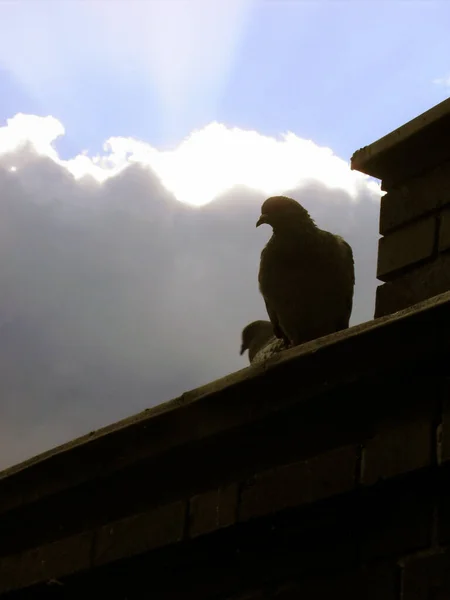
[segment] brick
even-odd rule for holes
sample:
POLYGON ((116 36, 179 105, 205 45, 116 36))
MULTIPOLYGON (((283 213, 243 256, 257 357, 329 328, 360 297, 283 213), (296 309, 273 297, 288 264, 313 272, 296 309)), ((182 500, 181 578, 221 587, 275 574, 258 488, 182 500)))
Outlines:
POLYGON ((442 423, 440 439, 440 463, 447 463, 450 459, 450 379, 444 378, 442 382, 442 387, 441 391, 442 395, 442 423))
POLYGON ((307 460, 275 468, 261 473, 246 481, 243 486, 239 509, 239 520, 245 520, 319 500, 351 490, 355 484, 355 472, 357 456, 357 446, 351 445, 330 451, 307 460))
POLYGON ((432 462, 433 458, 432 446, 434 434, 433 416, 430 411, 429 415, 418 415, 415 419, 383 426, 381 430, 371 439, 367 441, 363 450, 361 480, 364 485, 372 485, 383 479, 386 479, 429 466, 432 462))
POLYGON ((299 599, 302 597, 303 591, 298 583, 289 583, 278 587, 273 594, 273 600, 290 600, 299 599))
POLYGON ((436 550, 433 554, 409 560, 405 563, 402 583, 403 591, 402 600, 448 600, 450 597, 450 553, 436 550))
POLYGON ((436 431, 436 451, 437 463, 440 465, 444 462, 443 457, 443 424, 441 423, 437 426, 436 431))
POLYGON ((287 583, 275 590, 273 598, 277 600, 295 600, 302 598, 309 600, 328 600, 332 598, 344 598, 348 600, 396 600, 397 583, 396 578, 396 569, 394 565, 386 565, 382 564, 374 567, 364 568, 350 572, 336 574, 324 572, 322 576, 311 578, 294 583, 287 583))
POLYGON ((442 545, 450 545, 450 463, 447 462, 440 467, 440 473, 441 475, 437 501, 438 506, 437 515, 437 532, 439 543, 442 545))
POLYGON ((233 525, 236 520, 238 496, 238 486, 236 482, 229 485, 195 496, 190 499, 189 508, 189 536, 194 537, 211 532, 215 530, 233 525))
POLYGON ((256 475, 245 482, 241 491, 239 510, 239 520, 241 521, 275 512, 290 507, 301 505, 311 501, 311 481, 309 475, 309 466, 306 460, 272 469, 256 475))
POLYGON ((410 553, 429 548, 432 542, 434 507, 433 498, 428 489, 418 486, 407 486, 404 482, 386 492, 373 495, 362 504, 360 513, 361 525, 361 556, 363 561, 392 557, 398 558, 410 553))
POLYGON ((375 318, 391 314, 425 300, 450 290, 450 253, 440 255, 436 260, 417 267, 407 273, 400 276, 394 281, 378 286, 376 296, 375 318))
POLYGON ((436 217, 432 216, 419 220, 383 237, 379 240, 378 253, 377 274, 377 278, 384 281, 394 278, 396 272, 429 258, 433 255, 435 243, 436 227, 436 217))
POLYGON ((26 587, 38 583, 60 578, 90 568, 93 535, 89 532, 80 534, 15 555, 0 559, 0 593, 9 590, 26 587))
POLYGON ((438 499, 438 535, 439 543, 446 545, 450 544, 450 510, 449 506, 450 500, 450 492, 443 493, 438 499))
POLYGON ((355 487, 355 477, 358 452, 358 447, 354 445, 348 445, 317 456, 309 460, 311 481, 311 492, 312 500, 316 501, 350 491, 355 487))
POLYGON ((365 587, 364 589, 367 600, 398 600, 399 580, 400 573, 396 564, 382 563, 369 565, 365 572, 364 583, 365 587))
POLYGON ((5 592, 23 587, 22 580, 21 555, 11 555, 11 556, 0 557, 0 594, 5 592))
POLYGON ((439 252, 447 251, 450 247, 450 208, 446 208, 445 210, 441 211, 440 216, 439 242, 438 246, 439 252))
POLYGON ((385 235, 393 230, 429 213, 450 202, 450 163, 446 163, 433 170, 425 173, 421 177, 416 177, 391 190, 381 198, 380 209, 380 234, 385 235))
POLYGON ((279 600, 295 600, 303 598, 310 600, 329 600, 329 598, 344 598, 348 600, 360 600, 364 598, 362 576, 361 572, 357 572, 346 576, 323 576, 319 578, 313 578, 296 584, 286 585, 282 587, 274 593, 274 599, 279 600))
POLYGON ((227 600, 263 600, 269 597, 264 590, 256 590, 248 592, 240 593, 237 595, 230 596, 227 600))
POLYGON ((156 509, 114 522, 100 528, 97 532, 94 560, 94 564, 99 565, 119 559, 146 552, 154 549, 181 541, 184 529, 186 512, 185 502, 176 502, 156 509))

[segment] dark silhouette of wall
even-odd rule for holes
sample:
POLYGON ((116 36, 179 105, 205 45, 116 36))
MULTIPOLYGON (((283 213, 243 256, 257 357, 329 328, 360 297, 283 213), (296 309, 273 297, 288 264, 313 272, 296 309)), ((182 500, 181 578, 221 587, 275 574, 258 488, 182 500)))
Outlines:
POLYGON ((377 277, 386 283, 377 288, 375 318, 392 313, 450 289, 450 226, 450 100, 446 100, 373 144, 358 151, 352 156, 352 167, 382 180, 382 189, 387 192, 381 200, 380 221, 380 234, 377 277))
MULTIPOLYGON (((442 293, 403 310, 289 350, 264 363, 243 370, 0 473, 0 596, 7 598, 124 598, 247 600, 277 599, 440 600, 450 597, 450 293, 441 277, 442 293)), ((381 222, 386 242, 380 243, 379 269, 392 277, 379 289, 377 311, 389 313, 401 295, 407 270, 410 278, 446 258, 436 245, 421 267, 405 256, 401 225, 387 233, 389 191, 383 200, 381 222)), ((409 176, 410 165, 388 137, 354 155, 353 166, 381 175, 389 190, 409 176)), ((410 137, 394 132, 405 153, 412 136, 422 135, 431 121, 424 121, 410 137)), ((441 207, 431 209, 440 226, 438 239, 445 239, 441 207)), ((407 216, 407 203, 399 203, 407 216)), ((413 247, 423 243, 413 237, 413 247)), ((450 101, 443 107, 450 113, 450 101)))

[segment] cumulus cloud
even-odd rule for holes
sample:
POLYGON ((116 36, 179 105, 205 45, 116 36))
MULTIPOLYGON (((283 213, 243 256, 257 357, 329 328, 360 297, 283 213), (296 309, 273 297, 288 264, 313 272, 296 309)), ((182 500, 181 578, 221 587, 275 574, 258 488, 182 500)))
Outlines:
POLYGON ((59 157, 52 143, 65 132, 61 123, 51 117, 17 115, 0 130, 0 372, 2 387, 0 414, 1 463, 2 467, 160 402, 247 365, 238 354, 241 328, 252 320, 266 317, 256 283, 259 254, 271 231, 254 228, 261 202, 270 193, 285 193, 302 201, 320 225, 346 237, 355 250, 357 283, 353 324, 373 317, 379 187, 367 177, 349 170, 348 164, 328 150, 290 134, 275 139, 214 123, 196 132, 171 151, 162 152, 139 140, 113 137, 105 143, 105 155, 90 157, 87 152, 66 161, 59 157))

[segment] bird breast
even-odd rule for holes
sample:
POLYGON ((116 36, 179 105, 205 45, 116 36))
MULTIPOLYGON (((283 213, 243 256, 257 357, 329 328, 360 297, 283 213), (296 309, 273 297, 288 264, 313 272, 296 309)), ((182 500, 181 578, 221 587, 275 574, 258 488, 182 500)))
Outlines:
POLYGON ((259 275, 259 284, 261 292, 265 298, 275 303, 279 300, 285 303, 288 298, 297 305, 316 301, 322 296, 331 294, 336 297, 345 283, 350 286, 349 270, 338 248, 337 240, 324 240, 324 243, 300 243, 289 245, 276 242, 271 239, 262 252, 259 275))

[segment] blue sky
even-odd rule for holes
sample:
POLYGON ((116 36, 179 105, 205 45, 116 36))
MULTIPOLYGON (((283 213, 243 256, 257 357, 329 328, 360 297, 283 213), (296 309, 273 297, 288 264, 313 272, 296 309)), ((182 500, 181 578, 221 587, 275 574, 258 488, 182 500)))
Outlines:
POLYGON ((356 1, 238 0, 228 3, 226 10, 217 2, 169 0, 137 0, 133 2, 92 0, 0 2, 0 121, 19 112, 55 116, 66 126, 66 137, 57 144, 65 157, 87 148, 96 152, 110 135, 134 136, 163 148, 177 143, 193 130, 215 120, 273 136, 288 130, 330 148, 347 160, 355 149, 372 141, 447 97, 450 89, 432 82, 450 75, 450 4, 445 0, 356 1))
POLYGON ((352 325, 374 318, 380 184, 348 168, 351 154, 448 97, 450 89, 450 1, 363 0, 311 2, 268 0, 0 0, 0 378, 2 389, 0 408, 0 469, 248 365, 248 357, 239 355, 241 329, 251 321, 268 317, 256 282, 260 252, 270 235, 269 228, 254 228, 264 198, 280 193, 292 196, 307 208, 320 227, 341 235, 352 245, 357 271, 352 325))

